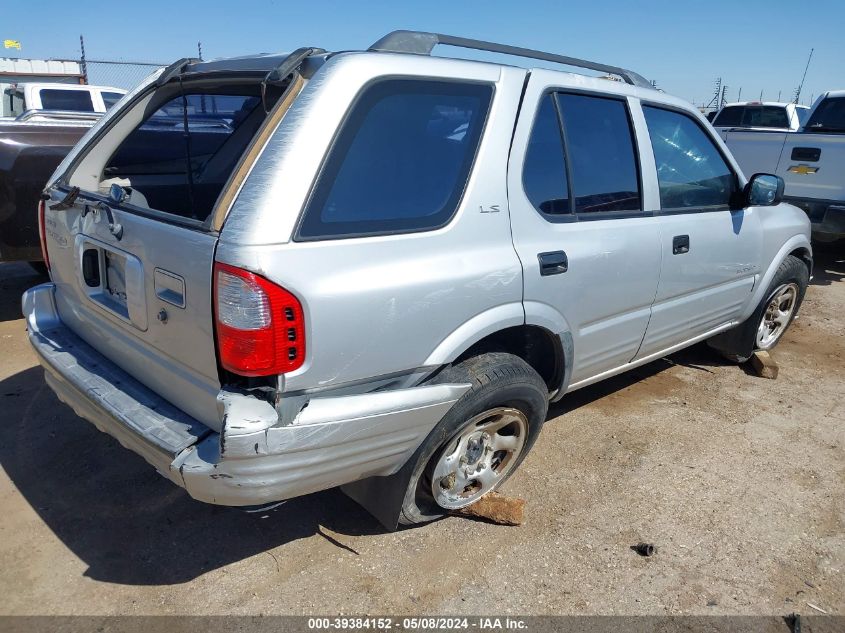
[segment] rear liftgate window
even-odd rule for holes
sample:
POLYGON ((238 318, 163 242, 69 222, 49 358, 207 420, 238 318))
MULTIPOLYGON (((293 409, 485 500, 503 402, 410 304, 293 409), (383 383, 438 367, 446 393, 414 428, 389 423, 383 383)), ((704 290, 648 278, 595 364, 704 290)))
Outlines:
POLYGON ((94 110, 91 94, 87 91, 77 90, 45 89, 40 89, 40 96, 43 109, 50 110, 59 110, 85 112, 93 112, 94 110))
POLYGON ((136 206, 203 221, 210 213, 222 189, 244 150, 263 121, 265 113, 259 95, 209 94, 186 94, 184 98, 180 95, 162 105, 126 138, 111 158, 104 171, 104 183, 111 181, 132 188, 130 203, 136 206))
POLYGON ((298 234, 300 240, 326 239, 428 230, 442 226, 450 220, 457 208, 469 175, 494 91, 490 85, 396 79, 379 82, 366 89, 353 107, 331 149, 307 206, 298 234))

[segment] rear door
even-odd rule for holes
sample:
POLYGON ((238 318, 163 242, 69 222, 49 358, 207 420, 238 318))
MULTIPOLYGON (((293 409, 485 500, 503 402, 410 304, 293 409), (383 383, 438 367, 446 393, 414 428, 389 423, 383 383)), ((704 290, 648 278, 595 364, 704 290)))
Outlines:
POLYGON ((662 265, 659 285, 647 331, 637 358, 642 358, 711 332, 738 317, 749 298, 759 271, 762 247, 762 233, 759 211, 753 208, 731 209, 730 203, 739 186, 738 176, 703 125, 688 112, 663 106, 643 104, 642 108, 652 148, 660 194, 659 228, 662 265))
POLYGON ((526 311, 553 309, 566 321, 573 337, 575 355, 571 385, 576 385, 628 363, 637 352, 648 322, 660 270, 657 219, 645 209, 638 156, 628 97, 610 92, 585 94, 568 90, 558 74, 533 70, 517 126, 509 167, 509 202, 514 243, 523 266, 526 311))
MULTIPOLYGON (((67 183, 82 189, 71 209, 47 209, 45 225, 58 308, 63 321, 97 350, 172 403, 209 426, 220 430, 215 402, 219 386, 212 308, 212 269, 217 236, 205 223, 244 145, 241 135, 250 135, 264 117, 260 98, 250 93, 241 95, 186 95, 163 100, 158 107, 138 106, 125 115, 80 161, 67 183), (128 196, 122 201, 108 193, 113 186, 128 196), (184 134, 185 117, 188 122, 188 138, 184 134)), ((67 186, 52 193, 51 205, 59 201, 69 190, 67 186)))

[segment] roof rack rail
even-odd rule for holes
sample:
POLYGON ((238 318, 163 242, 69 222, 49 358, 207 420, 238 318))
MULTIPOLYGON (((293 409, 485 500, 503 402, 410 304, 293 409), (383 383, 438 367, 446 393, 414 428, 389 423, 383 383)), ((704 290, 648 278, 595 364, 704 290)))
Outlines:
POLYGON ((542 60, 617 75, 630 85, 647 88, 653 88, 652 84, 640 75, 632 71, 619 67, 607 65, 571 57, 524 48, 436 33, 402 30, 397 30, 386 35, 373 44, 368 50, 373 51, 407 53, 430 55, 436 45, 445 45, 542 60))

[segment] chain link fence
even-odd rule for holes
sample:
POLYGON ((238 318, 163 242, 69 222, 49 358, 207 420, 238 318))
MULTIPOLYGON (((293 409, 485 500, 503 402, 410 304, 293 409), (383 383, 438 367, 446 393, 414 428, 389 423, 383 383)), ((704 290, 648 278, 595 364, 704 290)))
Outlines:
POLYGON ((150 74, 159 68, 167 65, 166 63, 148 62, 126 62, 102 60, 84 60, 81 64, 84 76, 88 84, 106 86, 130 90, 140 83, 150 74))

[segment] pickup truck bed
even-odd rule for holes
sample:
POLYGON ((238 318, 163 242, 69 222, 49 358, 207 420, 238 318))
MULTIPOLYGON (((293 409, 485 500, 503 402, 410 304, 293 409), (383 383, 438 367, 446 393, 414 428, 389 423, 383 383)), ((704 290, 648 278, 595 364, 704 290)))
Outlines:
POLYGON ((0 124, 0 261, 42 261, 38 232, 37 211, 39 196, 52 172, 70 150, 91 126, 92 122, 77 121, 72 123, 36 122, 0 124))

